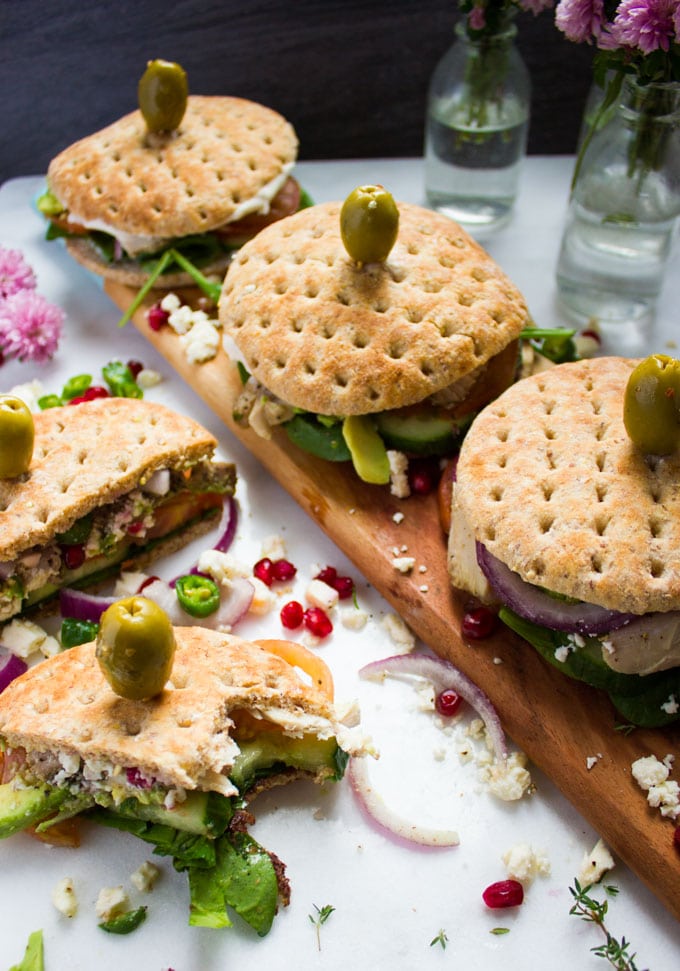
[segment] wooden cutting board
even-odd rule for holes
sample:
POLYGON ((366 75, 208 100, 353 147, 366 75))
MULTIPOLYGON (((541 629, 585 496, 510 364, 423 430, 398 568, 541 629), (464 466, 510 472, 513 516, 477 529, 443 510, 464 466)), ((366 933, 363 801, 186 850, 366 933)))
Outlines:
MULTIPOLYGON (((556 785, 608 844, 676 917, 680 920, 680 855, 673 848, 674 823, 647 806, 646 797, 630 774, 631 762, 651 753, 662 759, 672 751, 680 767, 680 729, 636 730, 629 734, 615 730, 618 718, 605 695, 560 675, 522 640, 504 628, 485 641, 468 641, 461 636, 461 621, 467 597, 451 589, 447 574, 446 545, 434 495, 398 500, 386 488, 364 485, 346 463, 337 464, 320 461, 295 447, 280 430, 269 442, 234 423, 230 407, 241 385, 235 366, 221 349, 212 361, 197 365, 188 363, 178 338, 169 327, 155 333, 145 321, 149 300, 133 318, 134 324, 235 435, 359 569, 424 642, 474 680, 490 697, 509 736, 556 785), (393 564, 395 547, 416 558, 416 567, 411 574, 401 574, 393 564), (587 766, 588 758, 599 757, 590 770, 587 766), (403 521, 396 523, 393 516, 403 512, 403 521)), ((105 289, 121 310, 129 306, 135 294, 127 288, 107 282, 105 289)))

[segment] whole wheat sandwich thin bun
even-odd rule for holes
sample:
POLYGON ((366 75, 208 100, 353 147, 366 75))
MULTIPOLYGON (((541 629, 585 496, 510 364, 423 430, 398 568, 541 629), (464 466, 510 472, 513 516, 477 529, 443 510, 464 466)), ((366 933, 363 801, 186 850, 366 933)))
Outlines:
MULTIPOLYGON (((169 133, 150 133, 139 109, 67 147, 49 163, 47 178, 48 188, 64 209, 55 220, 75 234, 66 241, 70 254, 89 269, 105 277, 132 286, 140 286, 149 275, 136 258, 154 254, 182 238, 223 231, 229 240, 229 228, 256 214, 267 214, 275 197, 284 189, 297 156, 298 141, 292 126, 277 111, 237 97, 189 95, 185 114, 177 130, 169 133), (119 251, 112 261, 104 257, 87 230, 99 231, 115 238, 119 251)), ((201 271, 206 274, 223 274, 230 257, 225 246, 201 271)), ((177 271, 166 274, 154 283, 165 288, 191 283, 189 274, 177 271)), ((300 188, 295 188, 292 210, 296 209, 300 188)))
POLYGON ((0 594, 0 619, 5 620, 48 596, 50 588, 86 578, 89 564, 95 576, 102 568, 135 557, 138 567, 159 556, 173 551, 217 524, 225 497, 234 494, 236 477, 234 464, 212 461, 217 442, 213 435, 197 422, 164 406, 144 399, 109 397, 44 410, 34 414, 35 444, 29 469, 23 476, 0 480, 0 562, 5 566, 0 594), (74 544, 83 546, 85 560, 75 571, 68 568, 63 549, 74 544), (169 521, 167 531, 162 528, 164 507, 177 502, 178 517, 169 521), (68 531, 79 523, 85 531, 79 540, 69 539, 68 531))
POLYGON ((454 222, 430 210, 407 203, 399 203, 399 236, 386 262, 357 267, 345 251, 340 233, 340 202, 312 206, 267 227, 238 252, 226 276, 219 309, 222 324, 239 349, 251 374, 268 390, 288 405, 325 415, 344 416, 370 414, 414 404, 463 382, 458 390, 463 396, 482 374, 487 363, 517 339, 529 316, 523 296, 485 251, 454 222))
POLYGON ((9 747, 33 753, 56 752, 94 764, 99 760, 136 770, 165 787, 217 791, 229 796, 238 792, 228 776, 240 749, 233 733, 240 713, 247 712, 264 729, 273 729, 293 738, 309 733, 323 739, 333 738, 339 726, 332 701, 314 685, 306 684, 290 664, 260 646, 233 635, 197 627, 175 627, 176 649, 171 676, 162 693, 149 701, 134 701, 116 695, 103 675, 95 655, 95 642, 79 645, 38 664, 12 683, 0 697, 0 735, 9 747))

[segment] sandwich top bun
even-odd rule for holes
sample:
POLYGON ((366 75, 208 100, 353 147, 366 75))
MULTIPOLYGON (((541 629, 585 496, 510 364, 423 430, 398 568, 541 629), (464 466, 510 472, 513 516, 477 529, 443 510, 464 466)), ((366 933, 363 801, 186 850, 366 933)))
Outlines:
MULTIPOLYGON (((296 159, 298 143, 293 127, 277 112, 259 104, 234 97, 190 95, 179 129, 167 134, 150 134, 139 109, 64 149, 49 165, 47 179, 50 190, 69 213, 69 222, 115 234, 131 256, 150 250, 149 239, 156 245, 177 238, 208 232, 262 208, 283 184, 296 159)), ((99 273, 108 266, 86 239, 69 240, 69 251, 99 273)))
POLYGON ((220 302, 220 320, 244 356, 248 369, 268 390, 288 404, 325 415, 344 416, 368 414, 415 404, 475 371, 517 338, 528 319, 523 296, 481 247, 450 219, 420 206, 400 202, 398 237, 385 263, 356 265, 346 253, 340 234, 340 202, 312 206, 267 227, 241 248, 229 267, 220 302))
POLYGON ((196 627, 175 627, 176 648, 171 678, 163 692, 149 702, 123 699, 112 691, 96 659, 94 642, 73 647, 33 667, 10 685, 0 700, 0 732, 9 746, 79 755, 84 760, 105 759, 121 766, 133 767, 169 786, 222 791, 228 796, 235 791, 223 770, 231 767, 240 749, 229 733, 234 724, 229 714, 245 710, 295 736, 308 732, 323 738, 333 738, 336 727, 334 706, 320 690, 303 682, 291 665, 256 644, 228 634, 196 627))
POLYGON ((217 444, 213 436, 197 422, 156 403, 140 399, 111 397, 96 399, 73 406, 51 408, 34 415, 35 437, 33 456, 27 474, 13 479, 0 479, 0 561, 12 560, 19 552, 48 541, 92 510, 125 494, 156 470, 170 466, 180 467, 211 455, 217 444))
POLYGON ((478 541, 526 581, 562 595, 618 611, 639 614, 680 609, 680 454, 662 458, 644 455, 629 439, 623 423, 624 394, 628 378, 637 361, 611 357, 564 364, 525 379, 508 389, 476 418, 461 447, 454 493, 454 518, 456 506, 478 541))

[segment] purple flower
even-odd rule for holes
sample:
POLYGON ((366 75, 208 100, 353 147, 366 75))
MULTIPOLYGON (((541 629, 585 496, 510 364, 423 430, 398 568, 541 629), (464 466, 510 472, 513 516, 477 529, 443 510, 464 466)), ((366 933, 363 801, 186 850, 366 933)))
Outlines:
POLYGON ((33 290, 22 290, 10 295, 0 306, 0 349, 5 358, 15 357, 22 361, 28 359, 43 363, 50 359, 57 349, 64 319, 64 312, 33 290))
POLYGON ((678 11, 678 0, 621 0, 613 24, 612 35, 620 46, 638 48, 644 55, 659 49, 667 51, 674 36, 674 18, 677 25, 678 11))
POLYGON ((556 26, 562 31, 569 40, 576 42, 589 42, 593 38, 599 37, 605 24, 605 17, 603 7, 603 0, 559 0, 556 10, 555 19, 556 26))
POLYGON ((36 279, 32 269, 27 263, 20 251, 5 248, 0 245, 0 300, 4 300, 11 295, 22 290, 31 290, 36 288, 36 279))

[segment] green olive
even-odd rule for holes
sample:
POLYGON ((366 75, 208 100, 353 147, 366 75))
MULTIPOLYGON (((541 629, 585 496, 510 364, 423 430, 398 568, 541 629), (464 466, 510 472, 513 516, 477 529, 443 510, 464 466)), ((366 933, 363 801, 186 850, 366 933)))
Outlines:
POLYGON ((154 602, 142 596, 137 595, 113 602, 102 614, 96 644, 96 654, 101 670, 115 693, 125 698, 136 700, 146 700, 161 692, 171 673, 175 650, 174 632, 168 615, 154 602))
POLYGON ((382 185, 364 185, 356 188, 346 198, 342 206, 340 216, 340 230, 343 243, 350 257, 359 264, 382 262, 386 260, 396 240, 399 222, 399 212, 393 197, 382 185))
POLYGON ((680 445, 680 361, 662 354, 654 354, 639 363, 631 373, 625 390, 623 416, 625 428, 631 440, 644 454, 667 455, 676 451, 680 445))
POLYGON ((188 92, 187 75, 178 63, 157 59, 147 63, 147 67, 138 84, 138 100, 140 109, 150 132, 163 132, 172 131, 178 128, 186 111, 188 92))
POLYGON ((18 476, 28 471, 33 454, 35 430, 33 417, 30 410, 23 400, 15 395, 0 395, 0 478, 10 478, 18 476))

